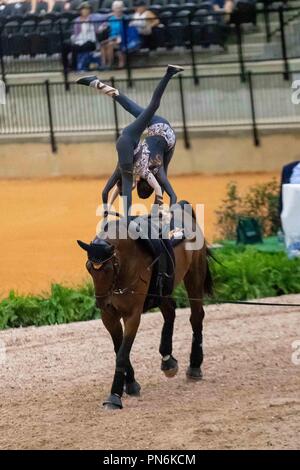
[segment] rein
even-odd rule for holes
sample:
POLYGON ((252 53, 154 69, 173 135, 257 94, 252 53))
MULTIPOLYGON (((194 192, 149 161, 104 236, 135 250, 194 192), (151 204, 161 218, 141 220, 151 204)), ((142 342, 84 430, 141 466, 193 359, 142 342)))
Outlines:
POLYGON ((122 295, 128 292, 132 294, 136 292, 133 289, 133 288, 141 278, 140 276, 132 283, 128 286, 123 288, 117 287, 117 283, 120 270, 120 265, 118 260, 115 254, 110 259, 105 261, 105 263, 109 261, 112 261, 113 267, 113 280, 111 286, 110 286, 105 294, 96 294, 94 295, 95 299, 101 299, 109 296, 110 295, 122 295), (114 258, 113 262, 112 258, 114 258))

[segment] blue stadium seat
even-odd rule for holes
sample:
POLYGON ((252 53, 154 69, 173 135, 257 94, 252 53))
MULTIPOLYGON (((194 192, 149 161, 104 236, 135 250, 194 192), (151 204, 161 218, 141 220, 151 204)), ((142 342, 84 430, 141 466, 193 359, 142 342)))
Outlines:
POLYGON ((34 32, 29 34, 30 46, 30 55, 34 57, 35 56, 39 54, 47 54, 48 52, 48 43, 47 34, 44 30, 48 28, 43 28, 43 21, 50 23, 50 32, 51 30, 51 21, 47 20, 42 20, 37 26, 35 31, 34 32))
POLYGON ((192 2, 188 2, 183 5, 182 4, 182 9, 189 10, 191 12, 193 12, 198 9, 198 5, 196 3, 192 2))
POLYGON ((171 11, 163 11, 159 16, 161 23, 167 26, 173 19, 173 12, 171 11))
POLYGON ((171 2, 164 8, 164 10, 171 11, 175 14, 183 8, 181 5, 178 4, 171 2))
POLYGON ((71 21, 77 17, 78 17, 78 12, 70 11, 66 11, 61 14, 61 18, 64 18, 70 21, 71 21))
POLYGON ((23 20, 23 15, 17 14, 19 15, 15 15, 7 17, 7 21, 15 21, 19 23, 21 23, 23 20))
POLYGON ((170 4, 180 6, 185 3, 184 0, 171 0, 167 1, 167 8, 170 4))
POLYGON ((36 21, 28 19, 25 17, 26 19, 22 23, 20 26, 20 30, 24 35, 28 35, 30 33, 34 32, 36 29, 36 21))
MULTIPOLYGON (((23 36, 23 42, 22 40, 23 46, 22 44, 23 49, 22 53, 25 55, 33 55, 31 45, 32 41, 32 37, 36 35, 36 21, 30 20, 25 19, 21 25, 20 28, 20 32, 23 36)), ((40 40, 40 38, 37 39, 40 40)))
POLYGON ((20 28, 20 24, 19 21, 13 20, 12 21, 8 21, 4 26, 3 30, 3 34, 7 35, 12 35, 18 33, 20 28))
POLYGON ((25 54, 29 54, 29 43, 28 39, 24 35, 24 34, 21 30, 20 22, 16 21, 8 21, 4 26, 2 34, 2 42, 3 54, 5 55, 17 57, 25 54))
POLYGON ((56 0, 53 6, 52 11, 53 12, 62 13, 64 10, 64 1, 62 0, 56 0))
POLYGON ((39 15, 43 15, 48 12, 49 6, 47 1, 40 1, 36 3, 35 13, 39 15))
POLYGON ((52 30, 54 32, 59 33, 60 37, 60 39, 65 40, 69 39, 72 33, 71 34, 72 28, 72 22, 70 22, 68 18, 66 18, 62 17, 54 22, 52 30))
POLYGON ((177 21, 173 21, 171 22, 170 22, 167 29, 168 33, 168 39, 169 45, 173 46, 184 46, 184 45, 186 38, 186 27, 181 22, 177 21))
POLYGON ((212 12, 212 11, 205 8, 200 8, 195 11, 193 17, 194 20, 200 22, 200 23, 204 23, 208 20, 210 15, 212 12))
POLYGON ((166 32, 166 27, 162 24, 160 24, 160 25, 152 29, 152 35, 154 46, 155 48, 164 47, 166 46, 167 37, 166 32))
POLYGON ((44 20, 40 21, 37 27, 37 32, 42 34, 47 33, 52 31, 52 27, 53 21, 50 19, 42 19, 44 20))
POLYGON ((200 4, 201 9, 205 9, 209 11, 213 11, 213 7, 212 2, 208 1, 202 1, 200 4))
POLYGON ((167 0, 150 0, 150 5, 161 5, 162 7, 167 6, 167 0))
POLYGON ((25 21, 34 21, 36 24, 39 20, 40 22, 41 17, 38 15, 34 13, 30 13, 26 15, 22 18, 22 24, 25 21))
POLYGON ((200 45, 203 43, 204 37, 203 27, 203 23, 194 20, 194 21, 191 22, 190 29, 190 35, 189 40, 193 42, 191 43, 194 45, 200 45))
POLYGON ((190 12, 191 11, 183 9, 185 10, 181 10, 174 16, 174 20, 181 23, 183 25, 188 25, 189 23, 190 16, 190 12))
POLYGON ((224 47, 225 43, 225 36, 223 26, 219 23, 214 20, 209 20, 202 26, 203 30, 203 37, 204 45, 208 46, 211 45, 218 45, 222 47, 224 47))
POLYGON ((17 15, 23 16, 30 12, 31 8, 31 4, 28 2, 26 2, 22 1, 24 2, 19 2, 11 3, 7 4, 7 7, 5 11, 6 15, 9 16, 13 17, 17 15))
POLYGON ((159 15, 164 11, 164 7, 163 7, 159 4, 154 4, 149 6, 149 10, 153 11, 157 16, 161 16, 159 15))
MULTIPOLYGON (((43 52, 35 52, 36 53, 45 53, 48 55, 50 55, 61 52, 61 40, 60 33, 57 29, 57 24, 55 27, 55 23, 52 19, 47 19, 40 22, 37 27, 37 33, 42 37, 42 41, 41 48, 43 52)), ((39 48, 38 44, 35 41, 33 46, 33 39, 31 42, 31 46, 34 51, 37 51, 39 48)))
POLYGON ((60 14, 56 12, 51 11, 53 12, 46 13, 43 17, 44 20, 52 20, 50 21, 58 19, 60 16, 60 14))

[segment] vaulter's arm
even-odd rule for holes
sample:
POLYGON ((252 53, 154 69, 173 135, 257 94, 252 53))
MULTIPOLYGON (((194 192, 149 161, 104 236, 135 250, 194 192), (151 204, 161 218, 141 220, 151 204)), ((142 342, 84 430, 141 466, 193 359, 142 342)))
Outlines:
POLYGON ((156 176, 156 177, 162 188, 168 195, 170 199, 170 206, 171 206, 177 202, 177 196, 174 191, 166 175, 165 171, 163 167, 160 167, 160 168, 156 176))
POLYGON ((115 168, 114 172, 108 180, 102 192, 102 201, 104 205, 107 205, 108 201, 108 198, 110 190, 116 185, 117 181, 121 179, 121 173, 119 168, 117 164, 116 170, 115 168))

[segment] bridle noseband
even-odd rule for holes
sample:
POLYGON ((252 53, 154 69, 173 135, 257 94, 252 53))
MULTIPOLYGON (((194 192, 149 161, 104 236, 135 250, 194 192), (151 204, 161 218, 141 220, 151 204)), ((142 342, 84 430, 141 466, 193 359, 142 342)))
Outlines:
MULTIPOLYGON (((102 299, 111 295, 121 295, 129 292, 130 293, 134 293, 134 292, 131 287, 134 287, 138 281, 138 279, 137 279, 130 285, 126 287, 122 288, 117 287, 118 275, 119 277, 120 269, 120 264, 118 259, 115 253, 111 256, 111 257, 103 262, 102 261, 102 266, 98 269, 100 270, 103 266, 105 264, 109 262, 110 261, 112 262, 113 270, 113 278, 111 286, 108 289, 105 294, 97 294, 96 292, 94 296, 96 300, 98 299, 102 299)), ((90 260, 86 263, 91 262, 90 260)))

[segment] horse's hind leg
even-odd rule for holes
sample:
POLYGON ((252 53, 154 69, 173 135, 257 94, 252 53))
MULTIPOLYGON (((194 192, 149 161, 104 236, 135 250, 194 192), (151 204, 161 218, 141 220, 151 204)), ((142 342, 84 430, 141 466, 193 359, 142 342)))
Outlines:
POLYGON ((173 377, 177 374, 178 368, 178 364, 176 359, 172 355, 172 342, 174 325, 175 317, 175 303, 173 299, 165 299, 162 304, 160 308, 164 319, 164 323, 161 335, 161 339, 159 351, 162 357, 161 369, 168 378, 173 377))
POLYGON ((193 334, 190 358, 190 364, 186 373, 187 377, 194 380, 200 380, 202 377, 201 367, 203 360, 203 337, 202 333, 203 327, 203 320, 205 315, 202 303, 203 288, 199 273, 191 271, 189 271, 184 280, 185 286, 187 290, 189 298, 192 299, 199 298, 199 300, 190 300, 191 313, 190 318, 193 334))

